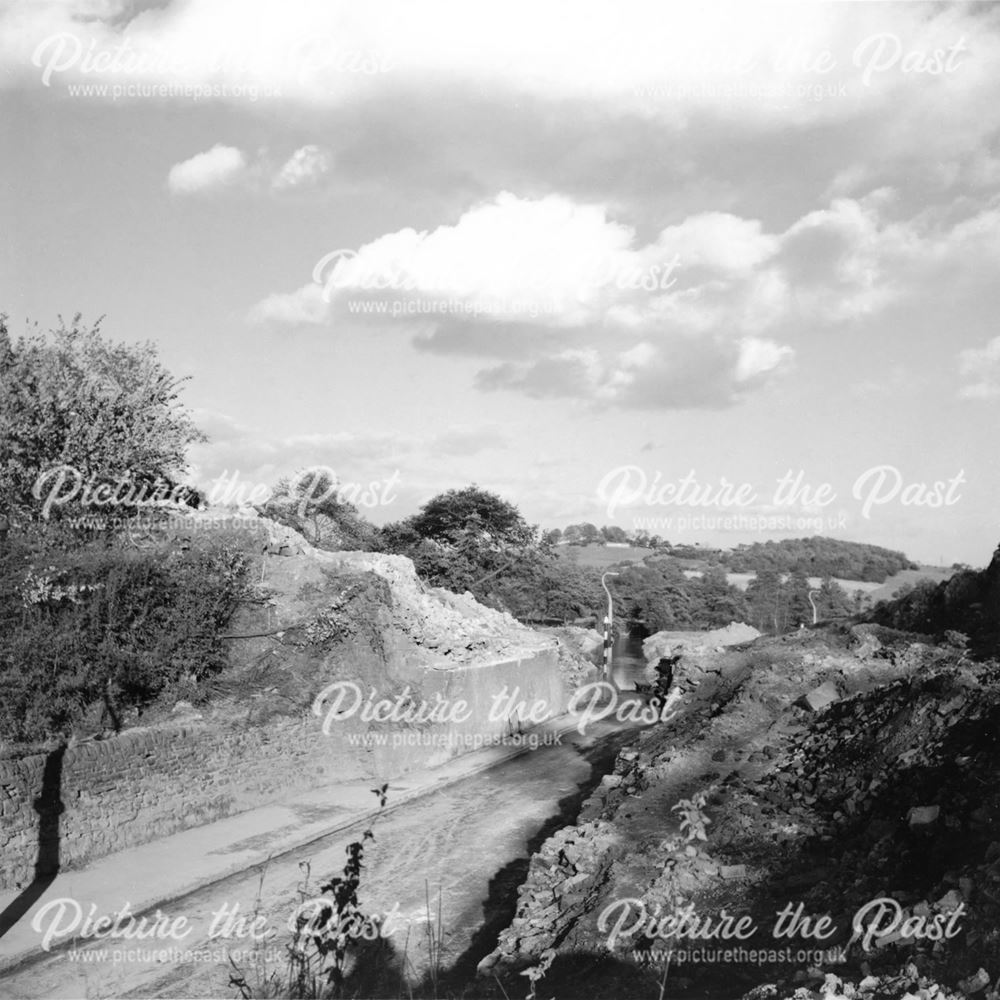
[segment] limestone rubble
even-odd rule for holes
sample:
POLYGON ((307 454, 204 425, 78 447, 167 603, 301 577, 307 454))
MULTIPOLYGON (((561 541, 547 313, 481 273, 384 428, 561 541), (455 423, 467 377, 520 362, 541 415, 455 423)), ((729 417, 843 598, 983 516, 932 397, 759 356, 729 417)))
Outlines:
MULTIPOLYGON (((695 995, 729 995, 756 990, 754 997, 948 997, 955 991, 996 998, 1000 960, 1000 785, 997 781, 1000 674, 993 663, 972 663, 962 651, 876 626, 830 625, 718 650, 714 640, 689 643, 676 664, 676 679, 687 694, 678 719, 640 732, 584 807, 577 824, 554 833, 532 860, 513 922, 480 968, 494 976, 535 964, 548 948, 559 956, 548 976, 585 961, 593 995, 599 995, 602 969, 633 967, 655 991, 663 970, 643 950, 673 948, 670 983, 695 995), (601 911, 623 899, 640 900, 645 913, 670 914, 689 904, 698 914, 749 914, 758 933, 745 945, 765 951, 790 942, 774 940, 776 917, 789 903, 836 929, 822 943, 824 961, 684 964, 679 948, 720 943, 625 937, 609 949, 608 935, 597 928, 601 911), (900 926, 850 943, 856 920, 866 930, 866 903, 890 898, 900 926), (703 840, 678 823, 686 813, 704 818, 703 840), (951 928, 944 942, 919 930, 951 928)), ((678 655, 674 639, 647 641, 648 655, 678 655)), ((819 941, 802 939, 798 946, 815 948, 819 941)))

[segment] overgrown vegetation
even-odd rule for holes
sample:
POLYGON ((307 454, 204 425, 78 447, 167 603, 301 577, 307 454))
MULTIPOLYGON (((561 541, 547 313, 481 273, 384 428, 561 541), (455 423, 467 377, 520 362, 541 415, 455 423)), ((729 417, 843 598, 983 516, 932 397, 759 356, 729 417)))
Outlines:
MULTIPOLYGON (((269 968, 265 963, 248 970, 234 964, 229 985, 236 989, 239 1000, 261 1000, 265 998, 295 998, 299 1000, 333 1000, 358 994, 358 978, 372 970, 361 965, 364 958, 374 965, 372 952, 377 952, 383 944, 383 918, 366 912, 359 897, 365 854, 368 844, 376 841, 371 824, 363 832, 360 840, 351 842, 346 848, 347 858, 341 873, 320 884, 317 896, 310 883, 311 871, 308 863, 301 863, 304 876, 298 890, 300 900, 292 919, 292 936, 287 945, 284 969, 269 968)), ((386 805, 388 784, 372 789, 378 800, 380 812, 386 805)))
POLYGON ((82 542, 51 529, 13 535, 0 550, 0 689, 0 739, 27 742, 65 737, 83 727, 95 731, 116 729, 168 689, 177 697, 197 700, 199 682, 226 666, 227 648, 221 634, 250 586, 250 557, 235 538, 215 537, 181 545, 167 543, 141 550, 105 538, 82 542))
POLYGON ((906 631, 925 633, 941 637, 950 631, 968 636, 970 650, 979 657, 994 657, 1000 654, 1000 623, 996 611, 1000 603, 1000 548, 985 570, 960 569, 950 579, 936 584, 926 580, 900 588, 893 600, 879 603, 869 616, 871 621, 906 631))
POLYGON ((0 541, 0 740, 30 742, 65 738, 74 732, 116 729, 167 690, 188 698, 197 697, 199 682, 226 665, 226 648, 221 635, 249 585, 250 555, 235 537, 136 541, 133 532, 138 512, 154 517, 165 506, 184 506, 198 501, 197 491, 179 485, 188 445, 203 438, 177 397, 182 382, 163 368, 152 345, 116 344, 102 336, 99 323, 87 328, 78 317, 46 335, 35 331, 15 342, 0 316, 0 512, 5 530, 0 541), (96 511, 101 528, 91 526, 96 511))

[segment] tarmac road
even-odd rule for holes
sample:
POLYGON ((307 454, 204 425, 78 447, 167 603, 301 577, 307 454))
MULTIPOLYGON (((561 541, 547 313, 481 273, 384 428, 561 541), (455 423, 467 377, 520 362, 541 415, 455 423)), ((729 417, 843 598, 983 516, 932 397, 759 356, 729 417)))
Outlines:
MULTIPOLYGON (((452 983, 467 982, 474 974, 476 963, 494 947, 497 932, 512 919, 518 885, 523 881, 529 856, 550 832, 574 819, 580 803, 611 767, 617 749, 636 733, 610 721, 591 725, 585 737, 573 731, 563 736, 562 746, 543 746, 393 809, 375 820, 375 842, 367 844, 359 897, 368 914, 396 913, 377 966, 385 996, 408 995, 404 978, 414 985, 433 965, 452 983)), ((25 998, 236 997, 240 992, 228 983, 233 969, 227 958, 235 953, 251 985, 259 979, 245 953, 256 947, 271 955, 270 967, 283 971, 288 920, 302 900, 318 893, 299 891, 308 864, 313 886, 342 869, 348 844, 358 839, 366 823, 273 859, 265 866, 234 875, 162 907, 168 921, 187 918, 183 940, 93 941, 75 951, 64 950, 16 970, 0 980, 0 996, 25 998), (209 933, 222 908, 235 919, 228 936, 211 939, 209 933), (264 944, 254 943, 251 930, 270 934, 264 944)))

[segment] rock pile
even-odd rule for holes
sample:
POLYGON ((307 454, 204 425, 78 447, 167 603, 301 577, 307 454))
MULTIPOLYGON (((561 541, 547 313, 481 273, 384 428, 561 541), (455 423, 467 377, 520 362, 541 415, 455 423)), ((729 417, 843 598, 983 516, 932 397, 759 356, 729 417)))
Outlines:
POLYGON ((564 828, 548 839, 532 860, 528 879, 519 889, 519 903, 513 923, 501 933, 496 949, 479 963, 479 973, 487 972, 499 964, 524 964, 539 957, 547 949, 558 946, 570 928, 593 907, 599 887, 605 879, 612 863, 618 834, 610 824, 597 821, 576 827, 564 828))
MULTIPOLYGON (((596 930, 596 912, 618 897, 640 898, 651 913, 685 899, 701 913, 752 913, 767 944, 775 913, 793 899, 809 914, 828 914, 839 933, 824 945, 838 947, 842 960, 826 968, 782 965, 678 970, 675 986, 731 995, 773 975, 773 984, 753 997, 944 1000, 955 995, 937 983, 947 983, 983 1000, 998 1000, 1000 957, 1000 673, 995 664, 973 664, 954 646, 937 647, 884 627, 831 626, 716 652, 682 652, 682 664, 697 664, 699 684, 690 686, 679 719, 641 732, 584 807, 579 828, 568 828, 547 842, 531 867, 516 919, 483 967, 534 960, 547 948, 601 954, 607 946, 596 930), (908 935, 896 927, 868 943, 850 942, 853 917, 864 904, 883 897, 893 900, 905 927, 951 923, 956 932, 946 940, 908 935), (678 846, 677 803, 705 792, 706 841, 678 846), (596 829, 602 849, 559 865, 559 850, 589 844, 596 829)), ((678 648, 665 639, 653 647, 654 654, 678 648)), ((634 964, 630 947, 615 957, 634 964)))

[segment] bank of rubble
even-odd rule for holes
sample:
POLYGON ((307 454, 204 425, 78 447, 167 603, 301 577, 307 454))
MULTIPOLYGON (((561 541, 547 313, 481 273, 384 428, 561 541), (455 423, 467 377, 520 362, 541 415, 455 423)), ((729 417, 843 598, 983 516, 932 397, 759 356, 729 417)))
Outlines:
POLYGON ((479 970, 494 981, 540 965, 547 970, 544 988, 552 995, 609 996, 625 987, 629 995, 659 996, 666 966, 666 995, 726 997, 901 997, 997 996, 1000 950, 1000 788, 996 779, 1000 689, 996 664, 971 662, 958 639, 949 646, 873 625, 830 625, 720 649, 703 641, 680 646, 667 635, 646 646, 654 665, 664 654, 673 660, 674 681, 685 696, 675 719, 642 731, 584 807, 577 824, 556 832, 533 858, 514 920, 479 970), (722 914, 747 918, 744 939, 723 932, 722 914))

